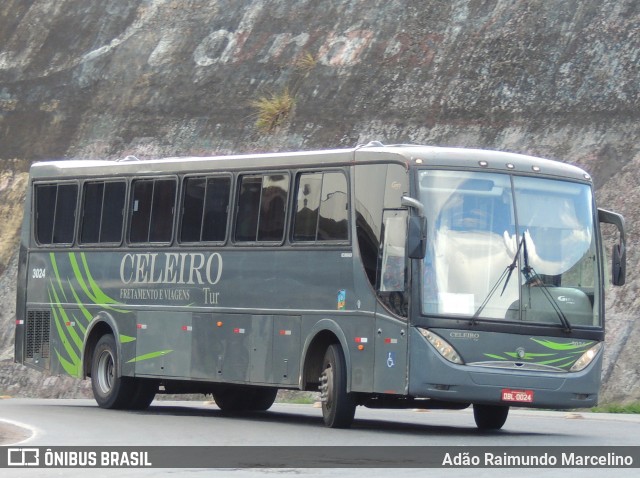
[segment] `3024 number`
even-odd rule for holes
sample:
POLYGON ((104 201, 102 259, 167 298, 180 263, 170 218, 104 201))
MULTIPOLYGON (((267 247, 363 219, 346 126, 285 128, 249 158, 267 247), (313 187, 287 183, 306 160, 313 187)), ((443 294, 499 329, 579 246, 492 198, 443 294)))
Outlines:
POLYGON ((46 269, 42 268, 34 268, 32 271, 32 278, 35 279, 41 279, 46 277, 46 269))

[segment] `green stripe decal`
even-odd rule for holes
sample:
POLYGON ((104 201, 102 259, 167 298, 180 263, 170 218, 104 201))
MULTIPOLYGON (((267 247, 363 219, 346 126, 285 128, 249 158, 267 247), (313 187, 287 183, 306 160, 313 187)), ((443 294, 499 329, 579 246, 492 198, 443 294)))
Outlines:
POLYGON ((66 302, 66 296, 59 273, 54 253, 50 253, 50 258, 53 270, 62 295, 66 302))
POLYGON ((490 354, 485 353, 484 355, 487 357, 499 360, 509 360, 506 358, 502 357, 498 355, 490 354))
MULTIPOLYGON (((560 362, 569 360, 571 364, 575 361, 575 358, 564 357, 560 357, 552 360, 543 361, 538 363, 542 365, 557 364, 560 362)), ((562 365, 556 365, 561 367, 566 366, 566 363, 562 365)))
MULTIPOLYGON (((112 305, 124 306, 103 292, 94 279, 89 269, 88 263, 84 253, 52 253, 48 254, 52 272, 48 279, 47 292, 54 330, 51 334, 57 334, 59 346, 52 347, 52 360, 57 359, 60 368, 71 376, 78 377, 82 376, 81 357, 88 324, 93 320, 96 306, 102 310, 106 309, 120 313, 130 313, 130 311, 116 308, 112 305)), ((125 335, 119 337, 120 343, 134 342, 137 338, 125 335)), ((136 358, 144 361, 145 356, 136 358)), ((165 351, 159 354, 163 355, 171 351, 165 351)))
POLYGON ((55 351, 58 359, 60 363, 64 369, 70 376, 74 377, 81 378, 80 369, 79 364, 74 364, 68 361, 61 356, 57 349, 55 351))
POLYGON ((561 364, 558 365, 558 367, 563 368, 568 368, 574 364, 575 363, 575 359, 570 359, 568 362, 561 364))
POLYGON ((523 357, 519 357, 517 353, 515 352, 505 352, 505 354, 512 358, 518 358, 526 360, 533 360, 539 357, 547 357, 554 356, 557 354, 549 353, 544 354, 536 353, 525 353, 523 357))
POLYGON ((76 257, 75 253, 68 253, 69 261, 74 273, 75 278, 86 295, 94 304, 102 306, 110 310, 121 312, 127 312, 113 307, 108 304, 117 304, 119 303, 104 293, 95 282, 90 274, 84 253, 80 254, 84 269, 87 275, 87 282, 84 278, 76 257))
POLYGON ((532 338, 530 339, 535 342, 543 346, 543 347, 558 351, 571 351, 575 350, 582 349, 591 345, 591 342, 579 345, 571 343, 563 343, 555 342, 547 340, 543 340, 532 338))
POLYGON ((88 311, 78 296, 73 287, 70 280, 68 280, 69 288, 70 289, 79 308, 87 322, 88 324, 93 318, 93 317, 89 311, 88 311))
POLYGON ((501 361, 510 360, 520 361, 534 364, 552 366, 559 368, 567 369, 571 367, 575 362, 589 347, 593 346, 594 341, 588 341, 572 342, 566 341, 562 342, 544 339, 540 339, 529 337, 532 341, 548 350, 548 353, 536 353, 526 352, 523 356, 519 356, 517 352, 505 351, 500 355, 496 354, 484 353, 484 356, 492 359, 501 361))
POLYGON ((58 297, 54 288, 52 288, 51 292, 55 300, 55 301, 53 310, 55 314, 55 309, 59 310, 59 316, 62 320, 62 324, 67 328, 69 335, 79 350, 82 348, 83 341, 78 335, 76 331, 71 327, 67 327, 66 324, 68 322, 76 322, 69 318, 65 310, 61 306, 58 297))
POLYGON ((86 284, 82 275, 75 257, 75 253, 69 253, 69 257, 70 263, 74 273, 76 280, 82 289, 85 293, 94 303, 98 303, 96 297, 91 292, 86 284))
MULTIPOLYGON (((55 307, 52 307, 53 321, 64 348, 71 361, 70 362, 65 360, 66 364, 61 360, 60 362, 68 373, 73 376, 79 376, 77 374, 79 369, 80 359, 79 355, 76 352, 71 345, 65 331, 66 327, 64 327, 57 312, 55 307), (69 372, 67 368, 76 371, 73 373, 69 372)), ((56 350, 58 357, 61 357, 59 352, 56 350)), ((51 299, 51 292, 50 295, 50 301, 51 299)))
POLYGON ((127 362, 127 363, 131 363, 138 362, 155 358, 163 356, 173 352, 173 350, 161 350, 163 351, 154 352, 138 356, 128 361, 127 362))
POLYGON ((117 304, 118 302, 107 295, 103 292, 94 280, 91 274, 87 263, 85 253, 80 254, 86 276, 93 292, 95 297, 97 298, 105 304, 117 304))

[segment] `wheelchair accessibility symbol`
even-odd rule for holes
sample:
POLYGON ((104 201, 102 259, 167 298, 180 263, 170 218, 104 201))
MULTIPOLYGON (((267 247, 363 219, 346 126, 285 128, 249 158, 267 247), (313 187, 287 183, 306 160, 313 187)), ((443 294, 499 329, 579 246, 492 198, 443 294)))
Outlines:
POLYGON ((391 368, 395 366, 395 352, 388 352, 388 354, 386 362, 388 368, 391 368))

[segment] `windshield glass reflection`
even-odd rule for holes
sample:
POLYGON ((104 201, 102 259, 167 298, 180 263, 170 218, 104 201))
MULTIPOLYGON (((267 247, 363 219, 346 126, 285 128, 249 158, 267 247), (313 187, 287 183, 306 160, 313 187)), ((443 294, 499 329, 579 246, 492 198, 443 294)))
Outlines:
POLYGON ((518 320, 554 323, 566 328, 570 325, 598 325, 596 280, 596 251, 593 230, 591 189, 586 185, 539 178, 512 177, 501 174, 454 171, 425 171, 420 172, 420 200, 424 204, 428 227, 428 249, 423 265, 422 305, 424 314, 464 316, 480 319, 518 320))

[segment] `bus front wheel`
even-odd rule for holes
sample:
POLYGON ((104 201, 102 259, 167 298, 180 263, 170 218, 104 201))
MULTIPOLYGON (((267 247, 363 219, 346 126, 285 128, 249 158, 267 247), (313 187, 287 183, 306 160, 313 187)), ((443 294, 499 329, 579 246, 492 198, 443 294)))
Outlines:
POLYGON ((156 396, 158 389, 158 383, 152 380, 144 379, 136 379, 126 378, 126 380, 133 380, 134 383, 132 395, 127 408, 133 410, 143 410, 147 409, 156 396))
POLYGON ((117 409, 124 408, 133 396, 135 392, 133 382, 125 377, 118 376, 117 369, 117 365, 118 361, 116 344, 114 336, 110 334, 106 334, 101 337, 97 343, 93 353, 91 370, 92 386, 93 394, 96 401, 101 408, 112 409, 117 409))
POLYGON ((347 392, 347 383, 346 364, 344 355, 340 346, 336 344, 328 346, 323 361, 323 370, 320 379, 320 386, 323 418, 324 422, 328 427, 335 428, 349 428, 353 422, 356 404, 354 396, 347 392))
POLYGON ((477 427, 482 430, 499 430, 505 424, 509 410, 509 406, 489 405, 484 405, 474 404, 473 409, 474 417, 477 427))

